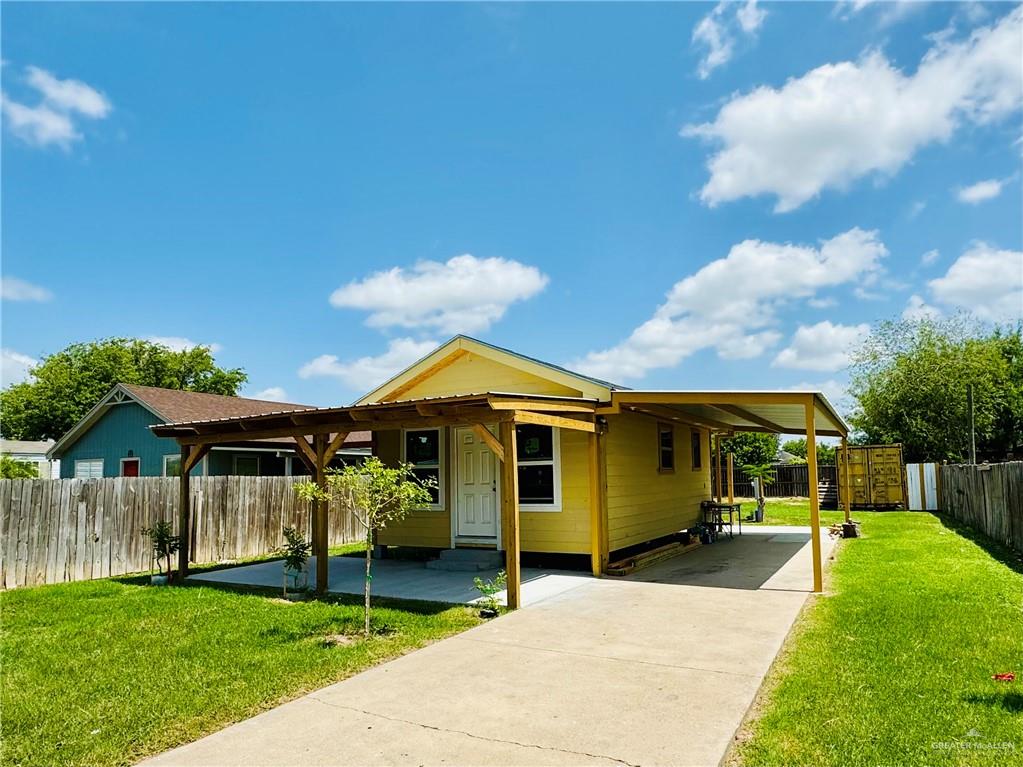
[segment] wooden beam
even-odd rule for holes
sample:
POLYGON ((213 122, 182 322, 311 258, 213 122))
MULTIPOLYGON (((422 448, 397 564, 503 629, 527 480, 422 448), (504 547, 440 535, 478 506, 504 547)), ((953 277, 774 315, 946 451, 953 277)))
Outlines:
MULTIPOLYGON (((316 557, 316 593, 322 595, 326 593, 328 586, 328 518, 327 501, 318 499, 314 504, 314 520, 313 552, 316 557)), ((314 438, 313 451, 315 466, 315 473, 314 480, 321 489, 326 490, 325 457, 327 443, 326 436, 317 434, 314 438)))
POLYGON ((738 405, 763 404, 777 404, 802 405, 808 395, 800 392, 686 392, 674 391, 652 392, 636 392, 622 390, 612 392, 612 400, 623 405, 630 404, 682 404, 705 405, 730 404, 738 405))
POLYGON ((190 448, 187 460, 181 466, 181 470, 190 472, 201 459, 210 451, 210 445, 197 445, 190 448))
MULTIPOLYGON (((331 423, 319 425, 296 425, 260 431, 178 435, 157 434, 157 436, 174 436, 180 444, 221 444, 279 437, 283 438, 332 434, 340 430, 352 430, 353 424, 347 421, 342 423, 331 423)), ((402 420, 369 420, 357 423, 358 429, 374 431, 396 430, 448 426, 470 426, 481 421, 481 413, 454 416, 428 417, 409 414, 402 420)), ((502 413, 486 420, 498 420, 507 416, 510 420, 512 413, 502 413)))
POLYGON ((517 609, 521 604, 520 545, 517 457, 516 446, 516 431, 514 423, 503 421, 500 425, 500 440, 506 459, 501 465, 501 504, 502 540, 506 555, 505 570, 507 577, 507 605, 509 609, 517 609))
POLYGON ((597 433, 590 433, 588 439, 590 526, 590 545, 592 574, 597 577, 602 576, 606 561, 603 551, 603 528, 605 516, 603 501, 602 486, 603 482, 599 443, 601 434, 597 433))
POLYGON ((482 440, 490 449, 498 461, 503 463, 506 458, 503 447, 498 438, 494 436, 486 426, 482 424, 474 424, 471 428, 478 438, 482 440))
POLYGON ((317 456, 307 440, 304 436, 294 436, 293 438, 299 453, 307 459, 314 472, 317 464, 317 456))
POLYGON ((560 416, 515 410, 514 415, 514 421, 518 423, 533 424, 594 433, 597 429, 592 421, 583 421, 560 416))
POLYGON ((728 503, 730 504, 734 503, 734 478, 733 453, 729 452, 727 455, 727 470, 728 474, 727 478, 728 494, 728 503))
POLYGON ((846 437, 842 437, 840 448, 837 454, 838 464, 839 462, 838 470, 842 472, 841 476, 835 478, 838 480, 840 501, 844 512, 845 521, 849 522, 851 518, 851 502, 852 496, 850 482, 848 442, 846 437))
POLYGON ((186 446, 181 446, 179 469, 179 515, 178 534, 179 538, 178 561, 178 575, 179 583, 183 584, 187 576, 190 558, 191 526, 190 481, 190 472, 184 470, 190 454, 190 449, 186 446))
POLYGON ((327 466, 333 458, 337 452, 342 446, 349 433, 344 431, 336 434, 326 446, 324 456, 324 466, 327 466))
POLYGON ((724 475, 724 468, 722 463, 721 434, 715 435, 716 455, 715 465, 716 479, 715 483, 717 491, 717 500, 719 504, 723 501, 724 493, 723 483, 724 475))
POLYGON ((591 404, 523 399, 511 399, 489 398, 488 401, 490 408, 496 411, 509 410, 528 410, 546 412, 594 413, 595 406, 591 404))
POLYGON ((819 508, 818 473, 815 434, 815 399, 812 395, 806 399, 805 413, 807 452, 808 478, 810 501, 810 517, 813 575, 813 593, 819 593, 823 591, 822 578, 822 563, 820 519, 819 508))
POLYGON ((741 418, 768 429, 776 433, 786 433, 787 429, 776 423, 751 412, 744 408, 738 406, 726 404, 716 404, 711 407, 741 418))

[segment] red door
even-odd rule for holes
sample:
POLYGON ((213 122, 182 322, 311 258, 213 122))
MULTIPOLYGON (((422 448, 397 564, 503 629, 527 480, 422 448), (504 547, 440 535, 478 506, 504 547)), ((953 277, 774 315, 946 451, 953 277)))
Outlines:
POLYGON ((121 476, 130 477, 139 477, 140 461, 137 457, 131 459, 124 459, 121 463, 121 476))

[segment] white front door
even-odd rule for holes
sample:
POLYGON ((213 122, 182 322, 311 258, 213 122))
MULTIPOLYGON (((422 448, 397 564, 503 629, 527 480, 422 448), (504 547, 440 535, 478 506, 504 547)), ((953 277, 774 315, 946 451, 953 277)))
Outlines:
POLYGON ((454 428, 456 465, 455 537, 496 540, 498 517, 497 492, 494 455, 486 444, 469 428, 454 428))

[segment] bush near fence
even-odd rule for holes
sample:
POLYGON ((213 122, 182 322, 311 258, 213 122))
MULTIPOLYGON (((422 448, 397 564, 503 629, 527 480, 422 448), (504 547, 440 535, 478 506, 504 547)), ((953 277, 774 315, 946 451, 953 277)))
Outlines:
MULTIPOLYGON (((8 588, 101 578, 152 569, 150 543, 141 531, 162 519, 171 521, 177 535, 180 481, 176 478, 149 477, 139 478, 122 477, 98 479, 0 480, 0 586, 8 588)), ((189 483, 193 521, 191 554, 194 562, 213 562, 268 554, 283 543, 283 527, 295 526, 311 539, 311 504, 296 497, 293 485, 307 477, 193 477, 189 483)), ((329 507, 330 546, 362 540, 362 532, 356 519, 333 501, 329 507)))
POLYGON ((997 464, 967 465, 940 465, 940 497, 942 511, 993 539, 1023 553, 1023 461, 997 464))

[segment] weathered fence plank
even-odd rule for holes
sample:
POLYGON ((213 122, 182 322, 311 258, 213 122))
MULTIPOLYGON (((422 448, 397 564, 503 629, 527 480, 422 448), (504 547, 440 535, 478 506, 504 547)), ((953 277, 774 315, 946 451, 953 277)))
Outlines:
POLYGON ((939 468, 941 475, 941 507, 944 512, 996 540, 1023 553, 1023 462, 1009 462, 998 464, 966 465, 944 465, 939 468))
MULTIPOLYGON (((109 478, 40 480, 2 479, 0 487, 0 589, 113 576, 151 569, 153 565, 148 539, 140 532, 161 519, 169 519, 177 530, 179 481, 174 478, 109 478)), ((264 555, 283 544, 283 527, 294 526, 311 539, 311 516, 309 504, 297 498, 293 486, 301 477, 194 477, 189 485, 193 512, 193 561, 219 561, 264 555)), ((355 518, 336 503, 329 504, 330 545, 354 542, 362 538, 355 518)))

